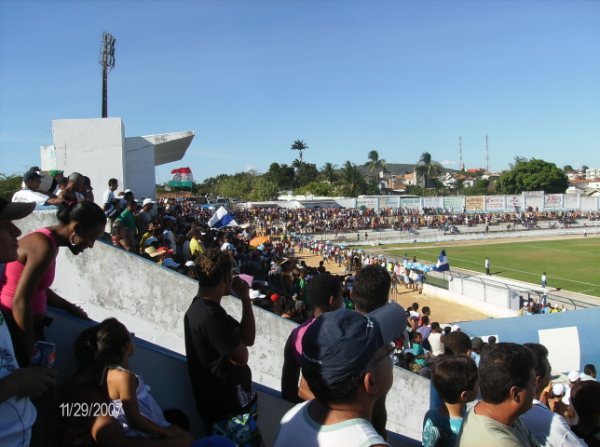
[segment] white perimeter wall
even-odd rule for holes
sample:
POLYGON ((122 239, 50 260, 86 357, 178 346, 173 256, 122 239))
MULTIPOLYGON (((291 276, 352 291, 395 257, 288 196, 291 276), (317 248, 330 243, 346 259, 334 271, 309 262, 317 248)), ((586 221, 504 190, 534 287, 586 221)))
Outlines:
MULTIPOLYGON (((65 248, 61 249, 57 259, 56 278, 52 289, 65 298, 80 304, 94 320, 101 320, 109 316, 115 316, 125 323, 139 337, 185 355, 183 328, 183 316, 197 291, 197 283, 189 278, 103 243, 96 243, 95 247, 76 257, 65 248)), ((284 345, 295 324, 260 308, 254 307, 257 329, 256 343, 250 350, 250 363, 254 381, 279 391, 284 345)), ((429 408, 429 380, 405 370, 394 368, 394 385, 387 398, 388 429, 414 439, 420 439, 423 416, 429 408)), ((26 219, 17 222, 24 234, 38 228, 56 223, 55 211, 36 211, 26 219)), ((241 313, 241 306, 239 300, 227 296, 222 303, 227 312, 239 320, 241 313)))

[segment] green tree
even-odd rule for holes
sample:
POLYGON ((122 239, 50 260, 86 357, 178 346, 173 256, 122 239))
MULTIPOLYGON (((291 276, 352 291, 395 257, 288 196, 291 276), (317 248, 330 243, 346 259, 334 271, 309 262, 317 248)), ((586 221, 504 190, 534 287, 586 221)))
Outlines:
POLYGON ((529 161, 529 159, 525 157, 519 156, 515 156, 514 159, 513 163, 509 163, 509 167, 512 169, 518 164, 520 163, 529 161))
POLYGON ((540 159, 532 159, 527 161, 517 161, 511 170, 503 172, 497 182, 497 188, 501 193, 508 194, 518 194, 524 191, 543 191, 547 193, 564 193, 568 186, 568 179, 565 173, 553 163, 550 163, 540 159))
POLYGON ((296 186, 300 187, 304 186, 313 181, 318 177, 318 171, 315 164, 309 163, 303 163, 295 170, 296 182, 296 186))
POLYGON ((377 150, 371 150, 368 154, 368 160, 369 160, 366 164, 369 170, 370 175, 374 170, 376 173, 383 170, 385 172, 386 161, 384 159, 380 159, 377 150))
POLYGON ((425 188, 431 187, 431 180, 440 175, 443 171, 442 166, 438 163, 432 160, 431 154, 425 151, 421 156, 417 164, 416 169, 417 174, 423 178, 425 188))
POLYGON ((278 189, 277 185, 273 182, 265 175, 255 176, 252 181, 252 190, 250 194, 250 199, 259 201, 276 199, 277 197, 278 189))
POLYGON ((307 150, 309 148, 303 140, 295 140, 291 146, 291 150, 295 150, 299 151, 299 160, 301 164, 303 161, 303 151, 307 150))
POLYGON ((11 201, 13 194, 21 189, 22 176, 17 175, 13 174, 8 175, 0 172, 0 197, 1 197, 8 201, 11 201))
POLYGON ((563 171, 568 174, 574 172, 574 170, 572 166, 570 165, 566 165, 563 167, 563 171))
POLYGON ((415 185, 408 185, 405 189, 406 194, 410 195, 423 196, 424 194, 424 190, 421 186, 415 185))
POLYGON ((490 183, 489 179, 480 179, 475 181, 474 185, 466 190, 466 195, 472 195, 470 196, 481 195, 488 195, 490 192, 489 187, 490 189, 490 183))
POLYGON ((340 172, 340 180, 339 189, 342 194, 352 197, 356 197, 366 191, 367 185, 363 176, 354 164, 347 160, 340 172))
POLYGON ((309 194, 321 196, 332 196, 334 192, 334 188, 332 184, 324 181, 314 181, 304 186, 299 189, 299 194, 309 194))
POLYGON ((285 164, 280 165, 277 163, 272 163, 269 168, 266 174, 265 174, 269 180, 277 185, 278 190, 288 190, 292 189, 295 174, 294 172, 294 168, 285 164))
POLYGON ((300 168, 301 165, 302 167, 303 162, 298 158, 297 158, 293 160, 291 166, 296 170, 300 168))
POLYGON ((335 171, 335 165, 329 162, 326 162, 321 169, 320 174, 321 178, 326 181, 332 184, 337 180, 337 175, 335 171))
POLYGON ((245 172, 241 172, 231 176, 225 176, 220 179, 217 185, 216 190, 217 194, 226 197, 236 197, 242 199, 249 199, 252 191, 252 183, 255 176, 251 173, 245 172))
POLYGON ((581 172, 585 173, 589 168, 587 165, 583 165, 581 169, 581 172))

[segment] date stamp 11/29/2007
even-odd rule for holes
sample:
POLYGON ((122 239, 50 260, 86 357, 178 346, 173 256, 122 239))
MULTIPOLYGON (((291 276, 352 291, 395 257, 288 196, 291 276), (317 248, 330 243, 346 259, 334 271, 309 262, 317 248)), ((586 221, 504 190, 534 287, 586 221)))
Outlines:
POLYGON ((86 418, 90 417, 111 416, 117 415, 121 409, 121 403, 109 402, 64 402, 59 405, 61 417, 81 417, 86 418))

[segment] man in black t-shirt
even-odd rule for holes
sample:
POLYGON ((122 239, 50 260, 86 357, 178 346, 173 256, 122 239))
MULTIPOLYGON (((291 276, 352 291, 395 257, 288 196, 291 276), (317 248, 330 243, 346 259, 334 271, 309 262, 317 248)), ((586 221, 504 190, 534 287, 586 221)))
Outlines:
POLYGON ((249 355, 247 347, 253 345, 255 336, 255 322, 247 284, 237 278, 233 279, 231 271, 232 265, 230 255, 213 248, 204 256, 197 258, 195 266, 200 284, 199 291, 185 315, 184 324, 187 363, 197 408, 204 422, 208 434, 218 433, 229 437, 240 445, 240 439, 235 439, 235 435, 222 432, 224 426, 231 427, 230 421, 236 416, 247 414, 256 418, 256 394, 252 391, 251 370, 247 364, 249 355), (220 303, 222 297, 229 294, 232 289, 242 302, 242 317, 239 323, 225 312, 220 303))

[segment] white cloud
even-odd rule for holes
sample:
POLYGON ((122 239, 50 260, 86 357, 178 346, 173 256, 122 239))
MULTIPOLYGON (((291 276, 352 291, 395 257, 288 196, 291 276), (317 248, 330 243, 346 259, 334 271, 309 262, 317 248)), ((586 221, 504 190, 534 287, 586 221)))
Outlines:
POLYGON ((455 161, 448 160, 444 160, 440 163, 444 166, 452 165, 456 165, 459 164, 455 161))

